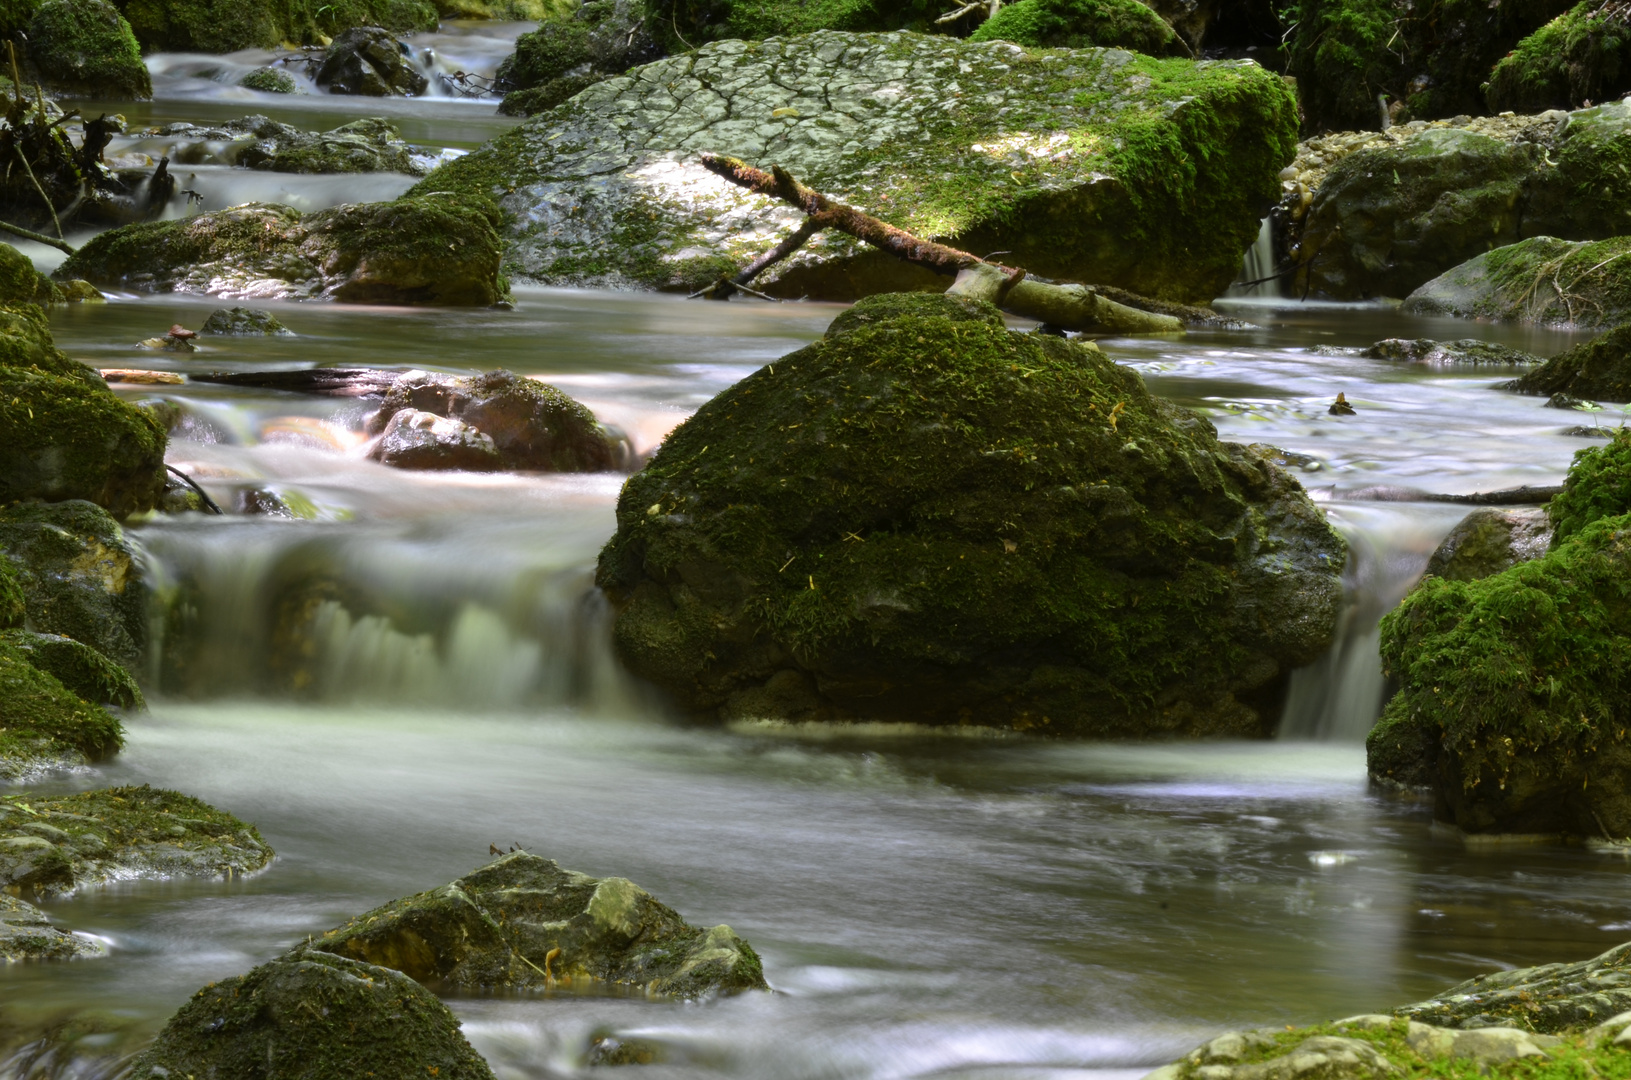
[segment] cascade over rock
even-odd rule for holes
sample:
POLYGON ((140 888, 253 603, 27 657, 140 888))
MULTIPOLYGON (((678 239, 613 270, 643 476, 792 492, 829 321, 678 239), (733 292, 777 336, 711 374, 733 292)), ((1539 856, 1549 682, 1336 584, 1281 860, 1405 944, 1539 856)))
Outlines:
POLYGON ((1098 737, 1272 732, 1287 671, 1320 655, 1334 634, 1346 547, 1294 480, 1259 450, 1222 442, 1202 417, 1150 395, 1139 377, 1084 344, 1007 330, 995 309, 981 302, 918 294, 872 296, 837 318, 821 341, 767 366, 716 397, 675 431, 619 498, 617 533, 601 553, 598 579, 618 606, 615 643, 631 669, 670 691, 686 709, 723 717, 975 723, 1098 737))
MULTIPOLYGON (((1113 49, 1047 50, 908 33, 860 34, 827 31, 794 38, 719 42, 608 78, 473 153, 436 169, 414 192, 461 190, 497 198, 506 214, 507 270, 541 282, 693 290, 763 254, 801 219, 797 211, 734 187, 698 164, 702 151, 733 155, 757 166, 783 165, 807 185, 912 232, 975 252, 1005 251, 1004 260, 1038 274, 1122 287, 1157 299, 1210 301, 1233 280, 1295 143, 1295 107, 1285 82, 1249 61, 1159 60, 1113 49)), ((773 294, 845 299, 893 289, 943 288, 947 281, 830 230, 757 280, 773 294)))

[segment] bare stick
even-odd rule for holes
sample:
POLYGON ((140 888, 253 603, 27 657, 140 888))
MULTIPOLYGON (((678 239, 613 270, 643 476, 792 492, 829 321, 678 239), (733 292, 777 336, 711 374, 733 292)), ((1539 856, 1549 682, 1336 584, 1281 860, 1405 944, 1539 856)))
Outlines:
POLYGON ((793 254, 822 228, 813 218, 806 217, 795 232, 785 238, 769 251, 751 262, 734 276, 728 279, 722 278, 692 296, 706 296, 710 299, 725 300, 734 292, 744 287, 765 270, 793 254))
POLYGON ((936 24, 945 24, 954 22, 970 14, 987 6, 985 0, 972 0, 956 11, 940 16, 935 20, 936 24))
POLYGON ((13 147, 26 172, 33 184, 37 192, 45 203, 51 215, 59 240, 63 239, 63 231, 54 205, 43 189, 36 177, 19 143, 14 143, 13 147))
POLYGON ((18 237, 50 246, 71 255, 75 253, 76 249, 62 240, 21 228, 0 220, 0 230, 18 237))

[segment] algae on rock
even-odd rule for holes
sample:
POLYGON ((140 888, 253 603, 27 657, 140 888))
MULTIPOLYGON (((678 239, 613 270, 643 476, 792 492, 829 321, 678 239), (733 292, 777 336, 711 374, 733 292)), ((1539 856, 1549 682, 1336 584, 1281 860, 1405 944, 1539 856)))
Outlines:
POLYGON ((947 297, 900 294, 871 297, 836 319, 823 340, 767 366, 716 397, 672 433, 646 468, 623 487, 616 534, 601 553, 598 580, 616 604, 615 644, 628 665, 693 711, 727 718, 860 719, 996 726, 1098 737, 1272 732, 1288 670, 1317 658, 1334 633, 1346 547, 1294 480, 1255 449, 1220 442, 1205 419, 1151 396, 1139 377, 1078 342, 1007 331, 994 307, 947 297))
MULTIPOLYGON (((762 254, 801 218, 797 211, 732 186, 696 160, 704 150, 786 167, 812 187, 925 238, 948 240, 969 251, 1007 251, 1006 260, 1041 275, 1119 286, 1158 299, 1210 301, 1233 280, 1295 145, 1295 103, 1284 81, 1248 61, 1195 62, 1145 57, 1114 49, 1040 50, 914 34, 821 33, 787 39, 721 42, 605 80, 427 177, 414 192, 457 190, 497 197, 506 214, 507 270, 542 282, 694 290, 762 254)), ((758 280, 772 294, 847 299, 887 290, 944 287, 944 280, 830 230, 758 280)))
POLYGON ((767 988, 756 952, 727 926, 696 928, 631 881, 621 878, 597 879, 560 867, 553 861, 518 851, 503 857, 446 886, 388 903, 312 940, 311 948, 398 970, 423 983, 444 985, 464 991, 537 987, 581 981, 626 986, 664 997, 694 998, 705 994, 767 988))

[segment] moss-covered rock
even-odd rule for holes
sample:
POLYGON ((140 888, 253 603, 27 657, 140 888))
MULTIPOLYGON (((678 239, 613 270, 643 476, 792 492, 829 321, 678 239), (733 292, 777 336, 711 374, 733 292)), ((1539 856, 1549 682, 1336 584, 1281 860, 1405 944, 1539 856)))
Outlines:
POLYGON ((263 868, 275 855, 253 826, 196 798, 146 785, 93 790, 65 796, 0 796, 0 888, 49 896, 68 895, 80 889, 112 881, 185 877, 229 879, 263 868))
POLYGON ((53 344, 41 310, 32 306, 0 309, 0 503, 26 499, 88 499, 121 516, 152 507, 164 487, 165 432, 148 414, 122 401, 92 370, 64 356, 53 344))
POLYGON ((901 30, 934 31, 932 20, 942 13, 942 8, 928 0, 644 0, 644 16, 667 53, 681 53, 710 43, 731 39, 759 40, 807 34, 823 30, 870 32, 901 30))
POLYGON ((200 334, 222 336, 295 336, 270 311, 234 305, 231 309, 223 308, 212 311, 200 328, 200 334))
POLYGON ((0 642, 18 650, 37 668, 52 675, 67 689, 85 701, 129 709, 146 708, 139 686, 127 671, 92 648, 66 636, 14 629, 0 631, 0 642))
MULTIPOLYGON (((1360 133, 1314 140, 1321 146, 1301 152, 1281 213, 1296 224, 1292 256, 1306 268, 1298 284, 1333 297, 1405 296, 1428 280, 1493 249, 1529 238, 1554 237, 1575 241, 1596 240, 1631 234, 1631 102, 1617 102, 1575 112, 1408 125, 1383 137, 1360 133)), ((1531 298, 1555 292, 1537 289, 1531 298)))
MULTIPOLYGON (((1119 50, 1028 50, 1003 42, 972 43, 927 35, 820 33, 798 38, 722 42, 603 81, 477 151, 435 170, 415 191, 461 190, 496 196, 507 213, 507 265, 520 275, 548 282, 694 289, 758 256, 801 217, 795 210, 732 186, 699 166, 703 150, 737 155, 757 165, 783 164, 806 184, 909 230, 981 252, 1000 250, 1035 273, 1119 286, 1160 299, 1211 300, 1234 278, 1294 146, 1294 103, 1284 81, 1248 61, 1199 63, 1139 56, 1119 50), (952 83, 980 91, 946 96, 952 83)), ((943 287, 945 281, 829 230, 760 280, 773 293, 846 299, 881 291, 943 287)))
POLYGON ((1426 1000, 1396 1009, 1396 1014, 1416 1022, 1448 1028, 1475 1029, 1499 1024, 1542 1033, 1576 1032, 1617 1021, 1609 1030, 1591 1030, 1588 1045, 1618 1036, 1631 1022, 1631 1018, 1620 1015, 1631 1009, 1631 944, 1620 945, 1586 961, 1519 968, 1479 975, 1426 1000))
MULTIPOLYGON (((26 653, 0 640, 0 779, 11 780, 27 779, 50 770, 101 760, 115 753, 123 745, 123 730, 118 720, 100 706, 83 701, 51 675, 35 667, 26 653)), ((0 849, 0 878, 10 848, 0 849)))
POLYGON ((97 235, 60 266, 57 277, 81 277, 102 285, 151 292, 169 291, 285 299, 334 299, 353 303, 489 305, 506 298, 499 272, 501 249, 496 208, 486 198, 441 193, 383 203, 348 204, 304 215, 286 206, 254 203, 184 219, 127 226, 97 235))
MULTIPOLYGON (((1585 328, 1615 327, 1631 320, 1631 241, 1631 235, 1595 242, 1574 242, 1541 236, 1480 254, 1426 282, 1408 296, 1402 309, 1411 314, 1448 315, 1532 324, 1585 328)), ((1513 387, 1529 392, 1566 378, 1565 372, 1574 372, 1569 382, 1598 383, 1613 393, 1625 394, 1625 387, 1614 382, 1613 357, 1623 355, 1625 339, 1605 337, 1594 343, 1595 349, 1579 348, 1519 380, 1513 387), (1584 376, 1580 365, 1590 356, 1593 373, 1584 376)), ((1607 399, 1631 401, 1631 395, 1607 399)), ((1581 389, 1572 392, 1587 397, 1581 389)))
POLYGON ((69 501, 51 504, 23 503, 0 509, 0 552, 11 559, 17 584, 23 594, 28 625, 35 631, 68 636, 131 669, 139 662, 146 635, 148 593, 131 549, 117 523, 104 511, 89 502, 69 501))
POLYGON ((254 141, 238 152, 236 163, 252 169, 307 174, 326 174, 391 171, 422 175, 426 170, 415 162, 412 149, 401 137, 396 124, 383 118, 361 118, 322 133, 307 132, 265 117, 250 117, 241 124, 254 141))
POLYGON ((315 76, 316 85, 336 94, 382 97, 420 95, 427 89, 428 81, 413 62, 408 47, 383 28, 363 25, 347 30, 334 40, 315 76))
POLYGON ((552 20, 516 40, 516 49, 498 68, 496 89, 507 96, 501 111, 524 116, 542 110, 539 106, 545 96, 554 98, 541 108, 552 107, 596 81, 623 73, 631 67, 658 59, 664 52, 647 29, 639 0, 591 0, 576 7, 569 17, 552 20))
POLYGON ((26 615, 26 600, 19 577, 19 572, 8 556, 0 551, 0 630, 7 630, 22 626, 26 615))
POLYGON ((1298 81, 1300 100, 1309 125, 1313 130, 1376 129, 1382 126, 1378 95, 1383 95, 1398 119, 1430 119, 1482 112, 1484 105, 1483 87, 1493 65, 1527 35, 1567 9, 1570 0, 1424 0, 1303 0, 1290 10, 1289 71, 1298 81))
POLYGON ((252 69, 239 80, 240 87, 267 93, 292 94, 297 92, 298 86, 293 77, 286 69, 268 66, 252 69))
POLYGON ((438 12, 429 0, 119 0, 141 46, 149 51, 188 51, 223 53, 248 48, 276 48, 280 43, 317 44, 356 26, 378 26, 396 33, 432 29, 438 25, 438 12))
POLYGON ((457 1017, 424 987, 396 971, 301 947, 242 975, 208 984, 177 1012, 129 1071, 133 1080, 161 1080, 168 1077, 231 1077, 235 1080, 293 1080, 297 1078, 434 1078, 438 1080, 492 1080, 491 1070, 462 1035, 457 1017))
POLYGON ((442 18, 515 21, 543 21, 567 16, 574 5, 572 0, 434 0, 436 8, 442 18))
POLYGON ((1080 48, 1098 46, 1124 48, 1156 56, 1189 54, 1173 29, 1158 14, 1139 0, 1015 0, 974 30, 969 41, 1003 40, 1030 47, 1053 48, 1080 48))
POLYGON ((1461 581, 1481 579, 1542 555, 1550 545, 1553 528, 1546 511, 1536 508, 1483 508, 1474 511, 1457 524, 1429 558, 1425 574, 1461 581))
POLYGON ((40 909, 0 891, 0 964, 32 960, 64 960, 105 955, 107 949, 93 939, 79 936, 55 927, 40 909))
POLYGON ((1430 339, 1395 339, 1378 341, 1360 354, 1367 358, 1426 365, 1434 367, 1513 368, 1535 367, 1545 363, 1540 357, 1499 343, 1470 338, 1442 341, 1430 339))
POLYGON ((600 983, 638 988, 662 996, 692 998, 711 993, 767 988, 757 954, 727 926, 697 929, 631 881, 621 878, 595 879, 519 851, 502 857, 447 886, 388 903, 312 940, 311 948, 398 970, 423 983, 438 983, 467 991, 600 983))
POLYGON ((1615 402, 1631 402, 1631 325, 1624 325, 1592 340, 1573 347, 1547 361, 1545 365, 1503 385, 1502 389, 1548 397, 1561 393, 1582 399, 1615 402))
POLYGON ((130 25, 114 4, 105 0, 44 0, 34 15, 28 27, 28 58, 47 86, 78 96, 126 99, 151 98, 152 84, 130 25))
POLYGON ((1491 111, 1539 112, 1543 110, 1577 108, 1587 103, 1613 100, 1631 90, 1631 22, 1623 5, 1609 0, 1584 0, 1519 42, 1515 49, 1494 66, 1485 95, 1491 111))
POLYGON ((416 371, 404 373, 387 392, 379 410, 368 422, 372 433, 387 432, 380 458, 404 468, 463 468, 518 469, 564 472, 601 471, 615 468, 624 455, 620 444, 583 405, 551 386, 501 370, 470 377, 455 377, 416 371), (393 452, 388 430, 397 414, 404 411, 452 419, 481 438, 470 440, 465 433, 450 428, 444 434, 463 450, 450 446, 449 465, 409 464, 411 459, 439 457, 432 453, 414 454, 410 433, 398 431, 393 452), (478 449, 484 439, 486 450, 478 449))
POLYGON ((1623 428, 1617 430, 1608 444, 1577 452, 1561 492, 1548 503, 1546 512, 1554 528, 1553 545, 1563 543, 1594 521, 1631 513, 1631 432, 1623 428))
POLYGON ((823 340, 760 370, 714 399, 672 433, 649 465, 626 484, 618 504, 618 532, 601 553, 598 579, 617 604, 615 643, 632 670, 671 691, 687 709, 723 716, 965 723, 1084 735, 1261 734, 1272 731, 1286 672, 1319 656, 1333 633, 1346 548, 1291 477, 1253 449, 1220 442, 1206 420, 1151 396, 1138 376, 1079 343, 1008 331, 991 306, 916 294, 872 297, 836 319, 823 340))
POLYGON ((31 260, 9 244, 0 243, 0 304, 15 305, 34 302, 38 289, 37 273, 31 260))

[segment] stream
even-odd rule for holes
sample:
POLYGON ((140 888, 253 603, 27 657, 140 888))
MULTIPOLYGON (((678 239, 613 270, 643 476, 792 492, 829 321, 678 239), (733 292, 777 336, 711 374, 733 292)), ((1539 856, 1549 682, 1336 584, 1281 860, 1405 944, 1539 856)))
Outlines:
MULTIPOLYGON (((1349 539, 1348 604, 1332 654, 1296 675, 1280 739, 1263 743, 1103 744, 865 727, 687 726, 618 669, 592 572, 623 478, 395 472, 362 457, 359 403, 205 384, 118 388, 133 401, 168 398, 187 410, 168 456, 226 506, 257 490, 276 494, 310 518, 185 516, 134 528, 158 588, 188 586, 201 598, 187 633, 193 663, 175 665, 178 629, 157 618, 148 674, 151 711, 128 719, 129 747, 112 762, 37 791, 146 783, 184 790, 256 823, 280 857, 246 881, 121 883, 44 905, 55 920, 108 941, 107 959, 0 968, 0 1007, 12 1024, 89 1013, 114 1017, 137 1040, 153 1033, 190 994, 386 900, 449 882, 514 844, 596 876, 629 876, 698 925, 727 922, 759 950, 775 993, 686 1005, 588 993, 451 999, 469 1037, 502 1079, 583 1075, 589 1037, 609 1031, 653 1038, 668 1054, 640 1077, 1134 1079, 1225 1027, 1315 1022, 1415 1001, 1483 970, 1588 957, 1630 937, 1623 858, 1573 847, 1472 850, 1432 828, 1429 805, 1368 790, 1362 741, 1385 696, 1375 623, 1409 588, 1466 506, 1362 497, 1381 484, 1454 494, 1560 481, 1574 452, 1596 443, 1565 428, 1619 425, 1619 413, 1564 413, 1490 387, 1514 373, 1362 360, 1355 351, 1383 337, 1484 337, 1550 356, 1578 339, 1560 332, 1403 316, 1390 307, 1248 299, 1218 305, 1254 328, 1100 344, 1161 394, 1206 413, 1226 439, 1269 443, 1308 458, 1298 476, 1349 539), (316 573, 390 618, 328 599, 316 620, 309 682, 290 695, 280 674, 279 602, 316 573), (1326 414, 1340 390, 1358 415, 1326 414)), ((503 367, 556 384, 647 450, 714 393, 821 334, 840 307, 520 287, 513 310, 406 309, 264 302, 296 337, 210 340, 190 357, 135 346, 174 323, 195 327, 221 303, 193 296, 121 296, 51 311, 58 345, 96 367, 247 371, 318 365, 382 365, 465 373, 503 367)), ((261 114, 314 129, 382 113, 399 120, 410 143, 467 151, 512 124, 485 102, 281 98, 240 90, 206 73, 221 58, 151 57, 159 101, 118 106, 136 126, 261 114)), ((314 205, 394 195, 392 177, 289 177, 221 168, 212 198, 230 206, 280 182, 314 205)), ((0 1077, 111 1076, 118 1058, 86 1051, 33 1070, 0 1060, 0 1077)), ((496 67, 495 45, 474 42, 469 53, 496 67)))

